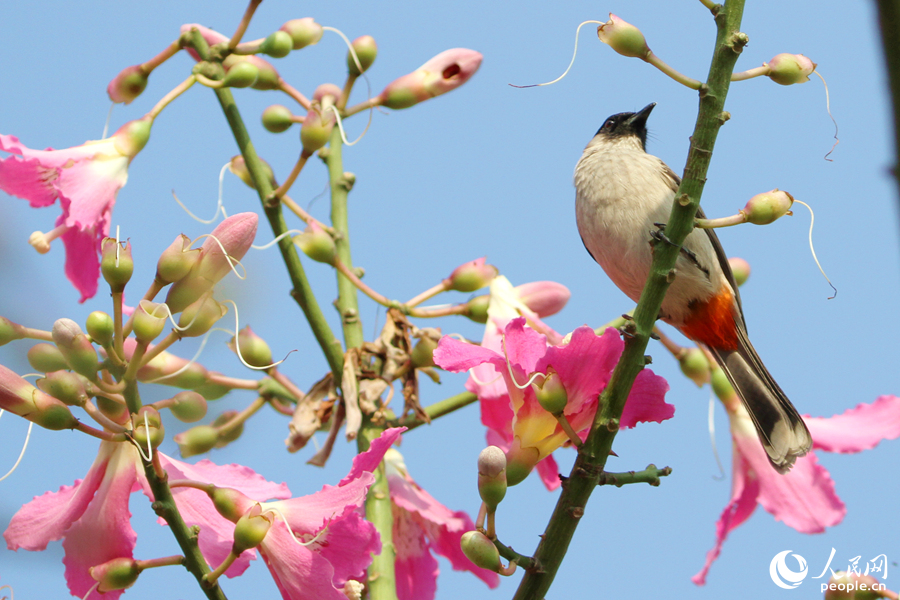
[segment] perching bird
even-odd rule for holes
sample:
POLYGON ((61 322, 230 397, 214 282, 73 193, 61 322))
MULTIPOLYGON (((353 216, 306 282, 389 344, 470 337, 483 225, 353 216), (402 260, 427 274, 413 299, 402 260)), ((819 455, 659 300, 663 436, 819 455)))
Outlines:
MULTIPOLYGON (((637 303, 647 278, 652 260, 651 240, 658 229, 655 224, 668 221, 680 179, 662 160, 646 152, 646 122, 655 102, 638 112, 617 114, 609 117, 586 147, 575 169, 576 213, 578 229, 586 249, 612 280, 629 297, 637 303)), ((662 303, 660 318, 675 327, 689 338, 708 347, 748 410, 771 464, 781 473, 788 472, 797 457, 807 454, 812 443, 810 434, 800 415, 768 372, 748 339, 738 289, 725 254, 713 229, 694 229, 686 239, 676 264, 676 275, 662 303)))

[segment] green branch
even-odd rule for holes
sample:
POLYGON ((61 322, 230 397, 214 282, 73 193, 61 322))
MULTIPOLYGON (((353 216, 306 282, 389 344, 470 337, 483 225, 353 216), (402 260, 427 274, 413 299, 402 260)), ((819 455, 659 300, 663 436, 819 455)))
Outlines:
MULTIPOLYGON (((426 415, 432 420, 469 405, 477 401, 478 397, 474 394, 470 392, 464 392, 429 405, 423 409, 426 415)), ((398 420, 391 424, 391 426, 404 426, 411 430, 428 422, 413 415, 409 415, 398 420)))
POLYGON ((658 468, 651 463, 647 468, 641 471, 631 471, 623 473, 603 472, 600 476, 597 485, 614 485, 618 488, 628 484, 641 483, 646 483, 652 486, 660 486, 660 478, 670 475, 672 471, 671 467, 658 468))
MULTIPOLYGON (((382 545, 381 553, 373 557, 373 561, 368 570, 369 597, 374 600, 397 600, 395 568, 396 551, 393 541, 393 517, 388 482, 383 461, 373 473, 375 480, 368 492, 365 505, 366 519, 373 524, 381 537, 382 545)), ((359 453, 368 449, 372 441, 378 438, 384 430, 384 427, 375 426, 367 419, 359 433, 358 443, 359 453)))
POLYGON ((665 294, 676 274, 674 268, 683 241, 692 230, 718 130, 727 119, 724 106, 734 66, 748 37, 739 31, 745 0, 729 0, 715 18, 718 30, 715 49, 706 85, 701 90, 699 112, 686 164, 683 182, 676 193, 672 211, 665 230, 671 244, 661 243, 654 246, 651 270, 634 314, 634 321, 629 323, 624 351, 600 399, 601 404, 588 437, 581 447, 570 476, 564 483, 562 492, 534 557, 542 565, 542 572, 526 572, 515 596, 515 600, 538 600, 544 598, 554 579, 591 494, 600 480, 619 425, 619 421, 634 380, 646 364, 645 351, 665 294))

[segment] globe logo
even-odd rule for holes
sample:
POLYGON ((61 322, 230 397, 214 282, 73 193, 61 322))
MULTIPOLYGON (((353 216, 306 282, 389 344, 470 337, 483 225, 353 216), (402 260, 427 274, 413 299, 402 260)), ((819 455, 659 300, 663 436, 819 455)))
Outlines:
POLYGON ((807 561, 801 556, 797 554, 791 554, 797 561, 799 567, 799 571, 795 571, 788 567, 786 560, 790 550, 785 550, 775 555, 770 563, 769 573, 772 581, 778 586, 784 589, 793 589, 799 586, 808 573, 807 561))

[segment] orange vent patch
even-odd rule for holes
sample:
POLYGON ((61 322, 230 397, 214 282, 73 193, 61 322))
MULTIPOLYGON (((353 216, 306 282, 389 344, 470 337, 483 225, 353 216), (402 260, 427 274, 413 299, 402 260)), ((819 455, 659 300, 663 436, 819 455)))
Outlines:
POLYGON ((691 339, 702 343, 712 348, 727 350, 736 350, 738 346, 738 340, 734 316, 734 299, 730 291, 726 288, 706 302, 695 301, 691 306, 691 314, 680 329, 682 333, 691 339))

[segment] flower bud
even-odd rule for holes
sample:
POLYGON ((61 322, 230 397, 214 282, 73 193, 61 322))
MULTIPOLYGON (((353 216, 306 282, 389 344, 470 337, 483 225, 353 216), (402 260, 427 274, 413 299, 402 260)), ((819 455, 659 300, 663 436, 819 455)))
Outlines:
POLYGON ((143 569, 134 558, 120 557, 89 568, 89 575, 100 584, 96 589, 99 593, 130 588, 136 581, 143 569))
POLYGON ((433 353, 437 346, 440 339, 440 330, 431 328, 427 328, 419 331, 417 342, 410 353, 410 357, 413 367, 418 368, 435 366, 433 358, 433 353))
POLYGON ((736 398, 736 394, 724 371, 720 368, 712 368, 710 375, 711 385, 714 392, 717 397, 724 402, 728 402, 736 398))
POLYGON ((256 233, 258 218, 255 213, 240 213, 223 220, 205 240, 200 249, 200 257, 187 275, 174 283, 167 294, 166 303, 174 314, 180 312, 186 307, 194 302, 210 289, 232 269, 230 259, 237 262, 244 256, 252 243, 256 233))
POLYGON ((329 264, 333 264, 336 254, 336 248, 334 240, 330 234, 322 229, 315 221, 311 221, 302 234, 295 235, 292 239, 295 245, 305 254, 310 258, 318 262, 329 264))
POLYGON ((144 147, 149 140, 153 121, 152 117, 146 116, 139 119, 128 122, 118 129, 113 135, 115 149, 125 157, 132 158, 138 154, 144 147))
POLYGON ((143 92, 148 82, 149 73, 145 73, 141 65, 135 65, 123 69, 109 84, 107 90, 108 95, 111 101, 115 103, 120 103, 129 104, 143 92))
POLYGON ((502 450, 495 446, 490 446, 481 451, 478 458, 478 487, 479 493, 489 512, 494 512, 499 504, 505 496, 507 487, 506 470, 506 458, 502 450))
POLYGON ((469 531, 462 535, 460 543, 462 551, 471 562, 477 566, 495 572, 499 572, 502 567, 500 561, 499 551, 491 540, 479 531, 469 531))
POLYGON ((82 380, 78 375, 69 371, 61 370, 48 373, 45 377, 36 380, 36 386, 41 390, 59 400, 69 406, 82 406, 88 401, 89 397, 85 390, 82 380))
POLYGON ((247 363, 254 367, 266 367, 271 366, 273 362, 272 353, 267 343, 261 338, 253 332, 249 325, 241 329, 238 333, 236 347, 234 336, 227 345, 236 353, 239 348, 240 354, 247 363))
POLYGON ((224 447, 230 443, 235 441, 243 434, 243 422, 237 424, 226 429, 221 428, 235 418, 240 413, 236 410, 226 410, 216 417, 211 424, 214 427, 219 428, 218 433, 219 438, 215 447, 219 448, 224 447))
POLYGON ((133 331, 138 342, 145 344, 149 344, 161 334, 166 324, 168 313, 167 308, 164 304, 151 302, 142 299, 133 314, 133 331))
POLYGON ((216 400, 225 396, 231 391, 231 387, 224 384, 212 382, 209 382, 192 388, 199 393, 207 400, 210 401, 216 400))
MULTIPOLYGON (((231 172, 237 176, 250 188, 256 189, 249 170, 247 168, 242 155, 237 155, 231 159, 228 167, 231 172)), ((273 189, 277 187, 274 175, 270 165, 266 161, 259 159, 262 164, 264 173, 270 185, 273 189)))
POLYGON ((274 58, 282 58, 288 55, 293 48, 293 41, 289 33, 279 30, 267 36, 259 48, 260 52, 274 58))
POLYGON ((4 317, 0 317, 0 347, 14 340, 22 339, 26 337, 26 332, 24 327, 9 320, 4 317))
MULTIPOLYGON (((261 119, 264 127, 267 131, 274 133, 281 133, 289 129, 294 124, 293 115, 289 109, 282 105, 276 104, 268 107, 263 111, 261 119)), ((252 182, 244 181, 253 188, 252 182)), ((231 169, 233 173, 235 169, 231 169)))
POLYGON ((542 318, 558 313, 567 303, 571 295, 569 289, 564 285, 551 281, 537 281, 514 287, 520 301, 536 314, 542 318))
POLYGON ((272 524, 274 516, 270 513, 262 513, 261 508, 259 504, 255 504, 249 511, 240 517, 235 525, 232 551, 236 556, 248 549, 257 547, 265 538, 272 524))
POLYGON ((174 440, 178 446, 181 456, 185 458, 205 453, 216 447, 219 440, 218 429, 209 425, 200 425, 189 429, 174 436, 174 440))
POLYGON ((176 418, 183 422, 189 423, 198 421, 204 417, 207 413, 207 401, 202 395, 194 391, 184 391, 177 394, 172 398, 173 402, 169 406, 170 410, 176 418))
POLYGON ((598 36, 601 41, 607 44, 618 53, 627 57, 645 58, 650 52, 643 35, 638 28, 610 13, 610 20, 598 27, 598 36))
POLYGON ((817 65, 808 58, 801 54, 780 53, 763 66, 770 67, 767 75, 773 82, 783 85, 789 85, 797 83, 803 83, 809 80, 809 75, 815 71, 817 65))
POLYGON ((199 259, 201 254, 200 249, 190 249, 191 239, 181 233, 166 250, 160 256, 157 267, 156 280, 164 285, 178 281, 188 274, 199 259))
POLYGON ((457 48, 442 52, 431 59, 415 71, 399 78, 388 84, 378 97, 382 106, 393 109, 401 109, 409 107, 452 90, 464 84, 478 69, 483 58, 481 54, 472 50, 457 48))
POLYGON ((471 299, 466 305, 467 309, 465 313, 465 316, 474 322, 483 324, 487 322, 488 317, 488 313, 487 313, 490 301, 490 295, 483 295, 471 299))
POLYGON ((742 258, 734 257, 730 257, 728 260, 734 279, 738 286, 742 286, 746 282, 749 277, 751 272, 751 268, 748 262, 742 258))
POLYGON ((100 266, 102 275, 109 285, 112 293, 121 293, 132 276, 134 266, 131 254, 131 246, 127 241, 121 243, 113 238, 106 237, 101 242, 101 262, 100 266))
POLYGON ((92 340, 102 346, 107 346, 112 343, 114 334, 114 322, 112 317, 107 313, 103 311, 93 311, 88 317, 86 321, 86 329, 92 340))
POLYGON ((449 283, 448 289, 463 292, 473 292, 489 285, 490 283, 499 273, 498 269, 494 265, 485 265, 485 256, 457 267, 448 277, 449 283))
POLYGON ((355 39, 351 44, 362 69, 360 70, 352 54, 348 50, 347 59, 348 71, 350 76, 357 77, 363 72, 367 71, 374 62, 377 55, 377 45, 373 37, 369 35, 365 35, 355 39))
POLYGON ((32 368, 43 373, 68 369, 68 364, 57 346, 47 343, 37 343, 27 352, 27 359, 32 368))
POLYGON ((229 71, 239 65, 246 63, 255 67, 257 74, 256 78, 250 87, 257 90, 271 90, 279 88, 281 79, 279 74, 272 64, 265 60, 255 55, 239 55, 231 54, 222 62, 222 66, 226 69, 226 79, 229 71))
POLYGON ((696 347, 686 348, 679 360, 679 364, 681 371, 699 387, 701 387, 710 381, 710 369, 709 362, 703 351, 696 347))
POLYGON ((179 337, 195 337, 203 335, 211 329, 213 325, 227 313, 227 307, 214 300, 211 289, 193 303, 184 309, 179 320, 179 328, 185 328, 178 331, 179 337))
POLYGON ((224 87, 243 88, 249 87, 256 83, 259 76, 259 70, 256 65, 248 61, 240 61, 231 66, 227 71, 222 80, 224 87))
POLYGON ((567 392, 560 378, 555 371, 549 368, 546 377, 537 379, 532 385, 532 388, 535 393, 536 398, 541 406, 545 410, 553 414, 561 413, 565 408, 567 404, 567 392))
MULTIPOLYGON (((326 145, 329 139, 336 119, 331 108, 324 109, 321 105, 314 102, 301 125, 300 138, 304 152, 310 155, 326 145)), ((325 90, 320 91, 321 87, 316 90, 320 95, 324 94, 325 90)), ((327 96, 332 99, 330 92, 327 96)), ((335 100, 331 100, 332 105, 335 100)), ((326 90, 329 92, 334 90, 326 90)))
POLYGON ((33 386, 13 372, 0 364, 0 408, 20 416, 50 430, 74 429, 78 422, 65 404, 33 386))
POLYGON ((794 199, 789 193, 781 191, 776 188, 768 192, 758 194, 749 200, 743 209, 739 211, 745 216, 748 222, 759 225, 765 225, 773 222, 784 215, 789 214, 794 199))
POLYGON ((294 50, 298 50, 310 45, 316 44, 321 38, 323 34, 323 30, 322 26, 315 22, 313 18, 307 17, 308 18, 294 19, 283 24, 280 30, 289 34, 292 40, 294 50))
POLYGON ((878 587, 879 581, 872 576, 842 571, 834 572, 827 584, 821 585, 825 589, 824 600, 873 600, 884 597, 891 597, 879 593, 878 587))
MULTIPOLYGON (((192 389, 196 390, 209 382, 209 372, 204 366, 196 362, 192 362, 164 351, 153 357, 150 361, 139 368, 137 375, 139 381, 144 382, 151 381, 184 389, 192 389)), ((126 358, 131 359, 136 345, 135 338, 129 338, 124 341, 126 358)), ((149 345, 148 350, 152 350, 153 346, 149 345)))
POLYGON ((51 333, 54 342, 57 346, 71 369, 91 380, 96 379, 99 362, 96 352, 88 337, 81 330, 77 323, 69 319, 64 318, 56 321, 53 326, 51 333))
POLYGON ((155 450, 163 441, 165 437, 165 430, 158 411, 153 406, 144 406, 133 416, 133 436, 135 441, 143 448, 147 448, 149 439, 150 448, 155 450))
POLYGON ((95 401, 100 412, 111 420, 122 425, 128 422, 129 416, 128 407, 103 396, 96 396, 95 401))
POLYGON ((519 444, 518 438, 513 443, 513 448, 506 452, 507 464, 507 481, 508 485, 516 485, 524 480, 541 458, 539 450, 533 447, 527 448, 522 448, 519 444))

